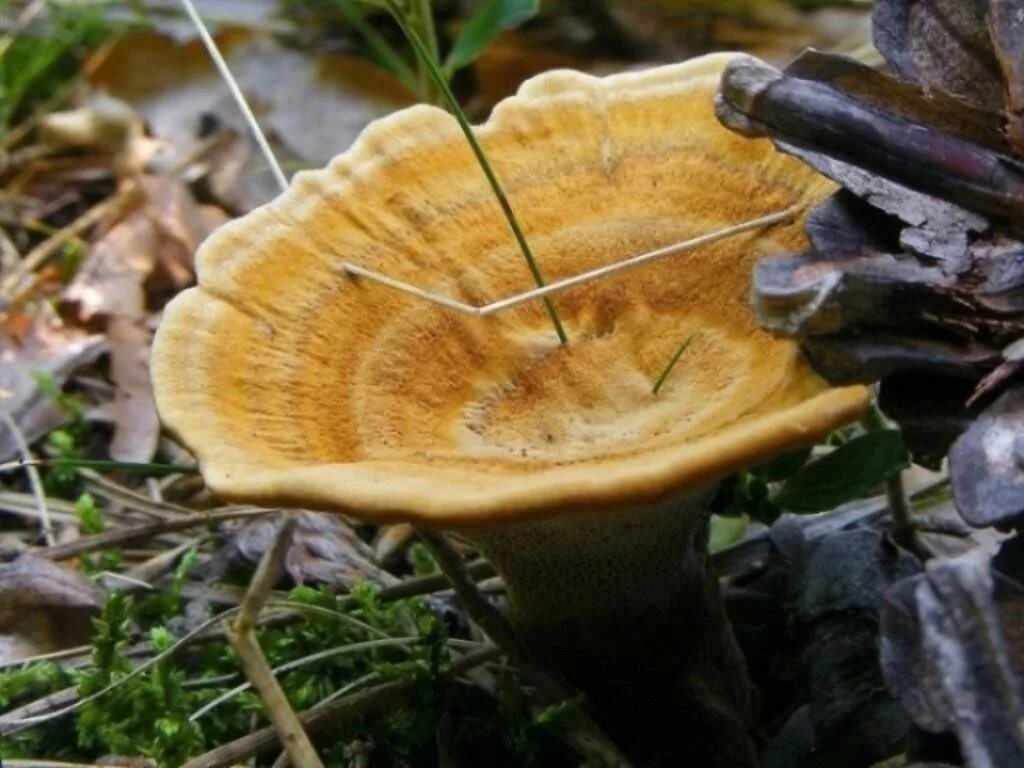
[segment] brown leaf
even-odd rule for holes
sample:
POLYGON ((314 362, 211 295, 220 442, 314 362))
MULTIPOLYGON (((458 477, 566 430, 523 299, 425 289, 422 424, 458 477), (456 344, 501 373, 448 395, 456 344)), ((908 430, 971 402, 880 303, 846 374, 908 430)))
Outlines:
MULTIPOLYGON (((414 97, 386 72, 358 57, 333 54, 311 54, 282 47, 271 39, 236 33, 218 36, 232 72, 251 104, 280 161, 293 166, 321 166, 346 149, 370 121, 414 102, 414 97)), ((142 33, 124 39, 92 76, 93 84, 134 105, 146 119, 155 136, 170 142, 169 160, 179 161, 193 151, 197 139, 217 129, 235 134, 237 141, 213 160, 231 167, 229 177, 217 179, 215 194, 233 208, 248 210, 274 197, 279 191, 227 89, 198 40, 182 45, 154 34, 142 33)))
POLYGON ((143 284, 154 267, 158 244, 158 233, 153 223, 138 206, 115 225, 93 245, 91 253, 63 295, 65 303, 73 306, 78 320, 84 324, 94 319, 102 320, 112 316, 141 317, 146 305, 143 284))
POLYGON ((822 30, 817 27, 810 16, 799 12, 792 4, 778 0, 734 0, 724 3, 719 0, 630 0, 630 2, 607 2, 602 4, 610 20, 646 58, 653 60, 670 60, 683 58, 705 50, 743 50, 753 52, 762 57, 785 60, 804 47, 820 42, 822 30))
POLYGON ((31 656, 55 651, 87 642, 91 633, 91 618, 102 606, 102 593, 93 583, 79 573, 56 564, 47 559, 22 553, 14 562, 0 564, 0 663, 7 664, 31 656))
MULTIPOLYGON (((331 514, 301 511, 289 513, 298 517, 297 526, 285 562, 287 572, 296 584, 307 582, 323 583, 347 589, 360 580, 368 580, 381 586, 393 584, 398 580, 375 564, 372 551, 340 517, 331 514)), ((238 524, 230 535, 222 559, 231 560, 240 559, 251 564, 258 563, 263 554, 270 546, 280 526, 279 517, 269 516, 254 521, 238 524)))
POLYGON ((116 385, 114 438, 109 453, 115 460, 143 462, 151 460, 160 434, 149 378, 148 361, 151 334, 148 328, 148 308, 158 304, 193 281, 195 249, 210 231, 227 217, 217 209, 199 207, 183 183, 168 176, 147 176, 140 179, 141 192, 136 205, 95 243, 88 259, 64 294, 64 302, 80 322, 104 326, 110 343, 112 381, 116 385))
POLYGON ((473 65, 476 84, 475 96, 483 108, 488 110, 503 99, 513 95, 522 83, 530 77, 552 69, 565 68, 584 70, 591 69, 591 61, 552 47, 532 44, 529 36, 516 32, 508 32, 486 48, 473 65))
POLYGON ((111 379, 116 386, 115 405, 115 433, 109 449, 110 458, 118 461, 133 462, 149 462, 156 451, 160 430, 160 423, 155 408, 149 371, 149 353, 152 335, 145 323, 122 316, 116 316, 110 319, 107 330, 111 357, 111 379))
POLYGON ((154 274, 150 276, 147 288, 172 295, 191 284, 194 279, 194 254, 199 244, 214 230, 230 218, 223 210, 214 206, 198 205, 184 184, 168 176, 146 176, 142 181, 145 198, 145 210, 160 235, 154 274))
MULTIPOLYGON (((49 377, 57 388, 61 388, 70 376, 78 369, 95 361, 107 349, 103 337, 69 327, 52 318, 36 316, 29 318, 29 327, 16 337, 8 332, 0 333, 0 407, 10 415, 30 444, 69 418, 41 389, 36 378, 40 374, 49 377)), ((13 435, 0 425, 0 461, 11 460, 17 453, 18 447, 13 435)))

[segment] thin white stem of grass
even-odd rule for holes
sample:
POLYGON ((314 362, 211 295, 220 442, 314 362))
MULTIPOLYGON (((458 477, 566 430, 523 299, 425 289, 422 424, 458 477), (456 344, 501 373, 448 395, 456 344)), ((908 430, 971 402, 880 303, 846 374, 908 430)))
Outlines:
POLYGON ((97 575, 110 581, 120 582, 130 586, 147 590, 154 590, 155 588, 152 584, 146 581, 123 574, 107 570, 99 572, 97 575))
MULTIPOLYGON (((299 715, 302 721, 311 732, 326 727, 334 728, 390 706, 396 706, 408 701, 415 688, 413 680, 392 680, 358 692, 339 697, 329 703, 321 702, 299 715)), ((277 734, 272 727, 265 727, 226 744, 222 744, 205 754, 189 761, 183 768, 224 768, 244 762, 254 755, 277 744, 277 734)), ((480 650, 472 652, 453 662, 452 674, 461 675, 478 666, 493 660, 499 653, 496 648, 486 647, 480 650)))
POLYGON ((796 213, 795 208, 786 210, 753 219, 647 252, 521 293, 481 306, 470 305, 443 295, 433 293, 406 282, 394 279, 354 264, 345 262, 341 265, 347 272, 421 299, 469 316, 484 317, 600 279, 625 272, 665 258, 673 256, 754 230, 792 221, 796 213))
POLYGON ((46 723, 72 713, 89 703, 99 699, 155 666, 171 656, 195 638, 214 626, 238 613, 241 608, 233 607, 212 617, 184 635, 166 649, 138 666, 106 687, 65 707, 40 715, 14 719, 6 719, 0 716, 0 730, 17 726, 32 726, 46 723))
MULTIPOLYGON (((406 647, 417 641, 417 636, 379 639, 358 642, 325 650, 287 662, 271 669, 272 674, 276 676, 313 663, 338 656, 386 647, 406 647)), ((253 687, 250 682, 245 682, 223 693, 188 716, 190 722, 195 722, 216 708, 253 687)))
POLYGON ((75 763, 56 761, 50 761, 43 759, 5 759, 3 765, 7 768, 103 768, 103 766, 97 763, 75 763))
MULTIPOLYGON (((456 119, 502 210, 522 253, 536 285, 543 288, 545 282, 525 235, 504 190, 454 94, 451 90, 434 56, 409 23, 401 8, 392 0, 387 0, 387 5, 420 60, 427 69, 431 77, 447 103, 450 111, 456 119)), ((556 309, 550 299, 546 297, 542 300, 561 344, 568 344, 568 338, 556 309)))
POLYGON ((378 682, 381 678, 380 673, 372 672, 355 679, 328 695, 319 704, 326 705, 346 695, 352 691, 372 683, 378 682))
POLYGON ((192 0, 180 0, 195 27, 215 66, 227 85, 274 176, 282 192, 288 188, 288 182, 278 161, 236 80, 233 76, 217 45, 200 16, 192 0))
POLYGON ((683 354, 692 343, 700 334, 693 334, 683 341, 670 360, 654 384, 652 390, 652 394, 657 395, 678 363, 683 354))
POLYGON ((44 488, 38 471, 32 463, 34 459, 23 433, 11 415, 5 410, 0 409, 0 416, 12 436, 19 453, 28 478, 32 494, 35 499, 41 533, 47 546, 52 546, 55 542, 52 522, 46 500, 44 488))
MULTIPOLYGON (((346 654, 388 647, 409 647, 419 639, 416 635, 396 638, 389 637, 353 643, 325 650, 281 664, 270 671, 276 676, 307 665, 346 654)), ((246 682, 226 691, 188 716, 190 722, 195 722, 219 706, 252 688, 251 683, 246 682)), ((447 644, 452 648, 475 650, 485 647, 483 643, 453 639, 448 639, 447 644)), ((350 683, 330 696, 326 700, 346 694, 354 686, 350 683)), ((367 674, 361 681, 372 676, 367 674)))

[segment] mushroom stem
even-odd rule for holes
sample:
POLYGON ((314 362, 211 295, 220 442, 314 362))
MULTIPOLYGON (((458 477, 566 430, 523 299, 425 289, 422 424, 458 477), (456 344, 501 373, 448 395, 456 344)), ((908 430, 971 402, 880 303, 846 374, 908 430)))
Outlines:
POLYGON ((710 768, 751 768, 759 764, 753 740, 754 696, 743 659, 723 610, 717 580, 709 567, 707 505, 713 490, 707 489, 642 507, 553 518, 461 534, 481 549, 505 579, 513 624, 528 654, 582 691, 604 728, 638 766, 700 765, 710 768))
MULTIPOLYGON (((503 615, 481 595, 470 575, 466 564, 445 535, 436 531, 419 530, 419 535, 430 547, 441 569, 451 584, 469 616, 511 661, 519 665, 529 683, 536 687, 546 704, 556 704, 577 696, 559 680, 529 658, 516 633, 503 615)), ((562 737, 583 756, 594 759, 610 768, 632 768, 632 764, 604 734, 586 714, 576 717, 562 737)))

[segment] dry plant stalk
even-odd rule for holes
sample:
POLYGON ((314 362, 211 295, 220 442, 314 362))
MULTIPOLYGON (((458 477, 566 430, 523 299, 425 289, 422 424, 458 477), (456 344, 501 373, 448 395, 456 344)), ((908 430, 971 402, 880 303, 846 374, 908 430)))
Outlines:
POLYGON ((263 703, 265 712, 277 731, 294 768, 324 768, 303 727, 275 677, 260 647, 254 631, 259 614, 282 571, 285 557, 292 540, 296 522, 295 517, 285 519, 271 548, 266 551, 251 582, 240 611, 233 624, 225 623, 225 634, 238 655, 244 673, 263 703))

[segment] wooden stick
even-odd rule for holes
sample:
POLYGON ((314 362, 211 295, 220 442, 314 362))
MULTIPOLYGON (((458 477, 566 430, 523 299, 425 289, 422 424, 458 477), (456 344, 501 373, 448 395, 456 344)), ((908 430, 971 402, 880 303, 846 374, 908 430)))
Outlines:
POLYGON ((73 222, 60 230, 30 251, 0 283, 0 297, 9 299, 13 296, 22 280, 53 255, 67 242, 98 223, 105 217, 120 209, 124 205, 133 200, 138 192, 138 186, 133 182, 128 182, 117 193, 92 207, 73 222))
POLYGON ((254 632, 259 614, 283 570, 285 558, 291 545, 297 519, 288 515, 279 529, 273 545, 264 553, 235 621, 231 624, 225 623, 225 634, 237 653, 245 675, 259 695, 265 712, 278 733, 294 768, 324 768, 310 740, 265 657, 254 632))
MULTIPOLYGON (((48 546, 52 546, 55 541, 52 522, 50 515, 42 482, 38 470, 30 464, 26 464, 26 470, 32 494, 35 500, 40 528, 44 541, 48 546)), ((13 417, 4 410, 0 409, 0 416, 10 432, 18 450, 25 462, 31 462, 33 458, 30 449, 23 433, 13 417)))
POLYGON ((108 531, 51 547, 41 547, 30 550, 32 554, 54 560, 63 560, 85 553, 165 534, 219 522, 246 517, 255 517, 265 515, 276 511, 260 508, 237 508, 228 510, 193 514, 174 519, 161 520, 152 524, 108 531))

